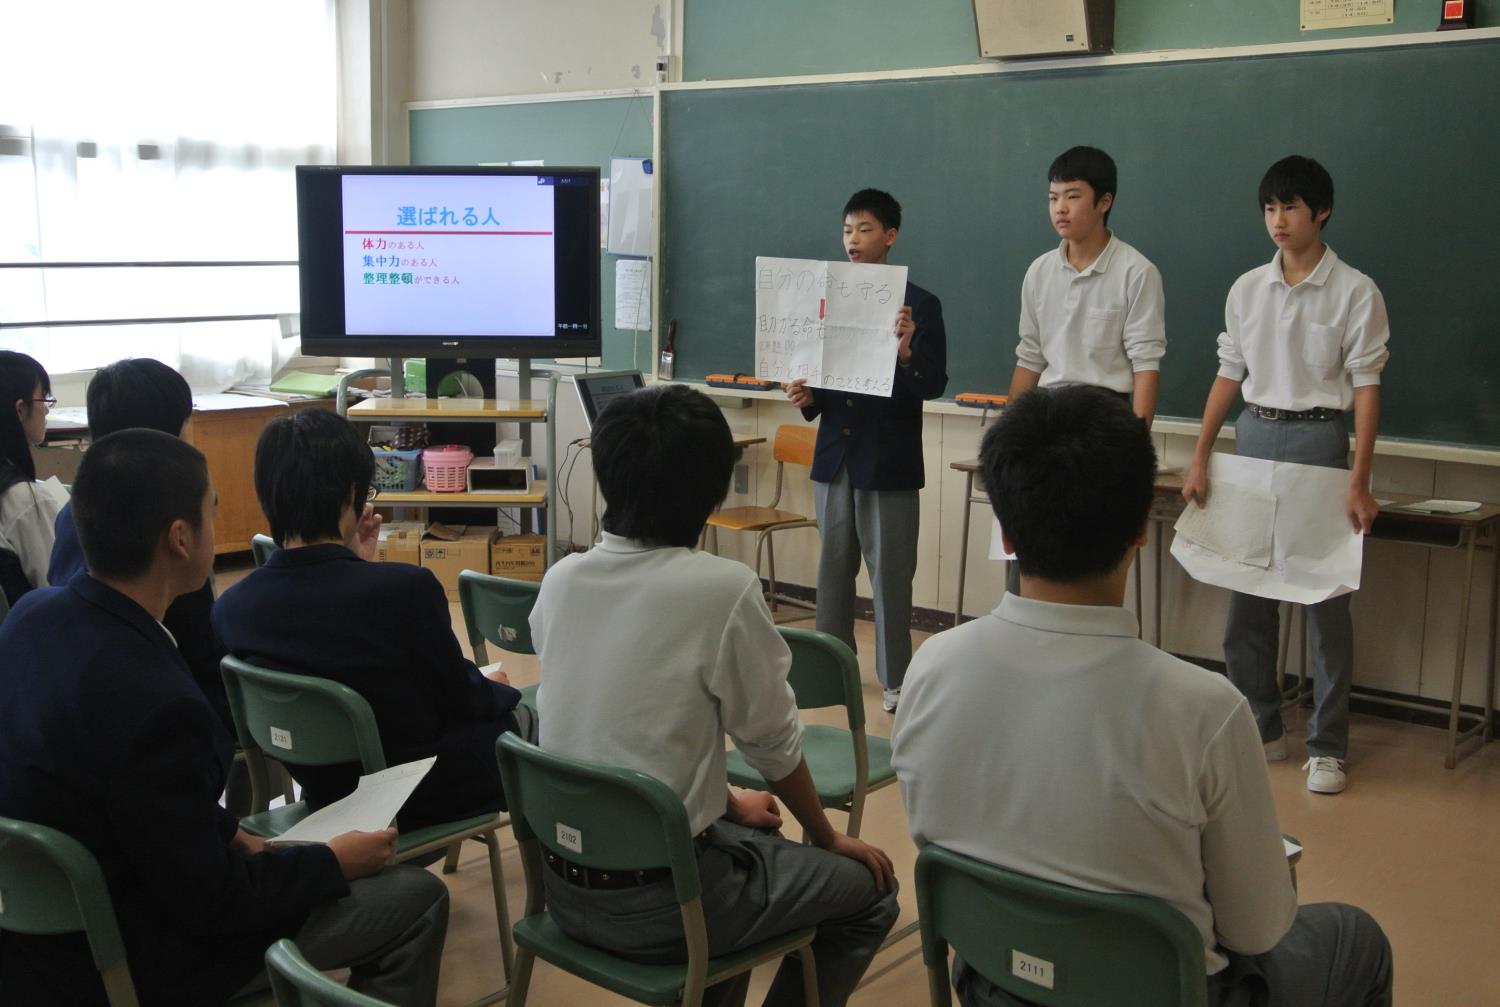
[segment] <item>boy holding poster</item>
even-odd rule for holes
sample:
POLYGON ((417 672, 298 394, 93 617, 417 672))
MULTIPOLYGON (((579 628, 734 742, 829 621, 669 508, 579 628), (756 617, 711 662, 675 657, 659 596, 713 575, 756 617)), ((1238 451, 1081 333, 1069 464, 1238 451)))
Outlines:
MULTIPOLYGON (((918 529, 918 492, 925 483, 922 449, 922 401, 939 397, 947 387, 945 330, 938 297, 908 281, 894 333, 897 359, 890 397, 810 388, 803 379, 787 384, 787 396, 809 421, 821 416, 812 469, 822 546, 817 583, 817 628, 853 645, 854 592, 861 554, 869 569, 874 596, 877 674, 883 686, 885 711, 894 712, 911 653, 910 622, 912 581, 916 565, 918 529)), ((887 192, 866 188, 854 194, 844 208, 843 243, 850 262, 883 265, 900 232, 901 207, 887 192)))

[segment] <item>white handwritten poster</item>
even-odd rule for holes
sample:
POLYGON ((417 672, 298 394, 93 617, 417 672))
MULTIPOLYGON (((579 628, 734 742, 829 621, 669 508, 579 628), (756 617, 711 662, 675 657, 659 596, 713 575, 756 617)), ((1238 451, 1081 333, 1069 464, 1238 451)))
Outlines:
POLYGON ((898 343, 894 326, 904 299, 907 269, 903 266, 764 257, 756 257, 756 377, 783 383, 803 379, 813 387, 890 397, 892 389, 898 343))

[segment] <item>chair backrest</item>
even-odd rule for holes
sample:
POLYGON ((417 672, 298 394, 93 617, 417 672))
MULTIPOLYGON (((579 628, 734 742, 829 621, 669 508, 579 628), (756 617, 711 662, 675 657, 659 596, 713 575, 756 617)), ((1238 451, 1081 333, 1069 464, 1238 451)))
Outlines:
POLYGON ((104 878, 95 858, 80 842, 52 828, 0 816, 0 929, 26 934, 51 935, 84 931, 96 967, 104 975, 111 1003, 135 1003, 125 958, 125 950, 104 878))
POLYGON ((793 657, 789 678, 799 709, 815 709, 840 705, 846 709, 851 729, 864 727, 865 716, 858 661, 853 651, 841 640, 829 634, 817 630, 781 626, 778 631, 790 648, 793 657))
POLYGON ((274 540, 269 536, 262 534, 257 534, 252 537, 251 549, 255 567, 263 566, 268 559, 275 551, 277 547, 274 540))
POLYGON ((1200 933, 1182 913, 1161 901, 1143 896, 1090 892, 1029 877, 969 858, 930 844, 919 852, 915 876, 924 960, 928 966, 945 968, 949 944, 976 971, 1015 996, 1049 1007, 1070 1007, 1108 1003, 1120 1007, 1201 1007, 1207 1004, 1204 944, 1200 933))
POLYGON ((780 463, 788 463, 810 467, 813 460, 817 428, 794 424, 784 424, 777 427, 773 442, 773 457, 780 463))
POLYGON ((267 971, 278 1007, 390 1007, 387 1001, 374 998, 354 990, 329 978, 308 963, 292 940, 283 938, 270 946, 265 955, 267 971))
POLYGON ((540 583, 512 579, 465 570, 459 574, 459 600, 471 647, 480 663, 486 659, 485 642, 493 643, 509 653, 534 654, 529 618, 540 588, 540 583))
POLYGON ((284 764, 317 766, 359 762, 365 775, 387 768, 375 718, 368 702, 350 687, 325 679, 267 669, 229 655, 220 662, 239 747, 251 755, 268 754, 284 764))
POLYGON ((664 783, 640 772, 587 762, 544 751, 507 731, 497 741, 496 752, 515 836, 524 847, 534 840, 551 853, 588 868, 635 870, 671 867, 677 901, 687 904, 701 893, 694 846, 683 801, 664 783))

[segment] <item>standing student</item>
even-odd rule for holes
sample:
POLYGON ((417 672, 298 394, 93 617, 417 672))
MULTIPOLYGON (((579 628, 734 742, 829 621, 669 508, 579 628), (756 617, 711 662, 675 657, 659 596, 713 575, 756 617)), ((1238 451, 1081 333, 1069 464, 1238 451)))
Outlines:
MULTIPOLYGON (((1356 444, 1345 504, 1352 527, 1367 535, 1379 508, 1370 492, 1371 467, 1379 415, 1379 381, 1388 356, 1389 327, 1383 298, 1372 280, 1343 262, 1321 239, 1333 207, 1333 182, 1327 171, 1313 159, 1294 155, 1272 164, 1258 187, 1265 225, 1278 250, 1270 263, 1243 274, 1231 288, 1225 307, 1225 331, 1218 338, 1220 369, 1207 398, 1200 436, 1182 493, 1185 499, 1203 506, 1210 491, 1206 472, 1213 444, 1238 393, 1247 403, 1236 425, 1236 453, 1241 456, 1348 469, 1347 413, 1353 410, 1356 444)), ((1307 726, 1307 788, 1332 795, 1345 789, 1349 698, 1354 653, 1348 594, 1306 608, 1314 670, 1314 713, 1307 726)), ((1229 677, 1250 700, 1269 762, 1288 758, 1277 670, 1278 602, 1236 592, 1231 597, 1224 647, 1229 677)))
MULTIPOLYGON (((877 675, 884 689, 884 710, 894 713, 912 651, 910 629, 912 581, 915 574, 919 520, 918 493, 925 484, 922 444, 922 401, 939 397, 947 387, 945 330, 939 298, 909 281, 894 333, 898 343, 892 395, 887 397, 809 388, 803 379, 787 384, 787 396, 809 421, 821 416, 811 474, 822 543, 817 584, 817 627, 854 647, 854 592, 861 556, 868 568, 874 595, 877 675)), ((901 206, 891 195, 873 188, 856 192, 844 207, 843 241, 849 261, 883 265, 900 232, 901 206)))
POLYGON ((0 586, 11 604, 33 588, 48 586, 47 569, 54 536, 54 522, 61 503, 37 487, 32 447, 44 442, 47 416, 57 400, 51 395, 49 376, 38 361, 26 354, 13 351, 0 351, 0 586))

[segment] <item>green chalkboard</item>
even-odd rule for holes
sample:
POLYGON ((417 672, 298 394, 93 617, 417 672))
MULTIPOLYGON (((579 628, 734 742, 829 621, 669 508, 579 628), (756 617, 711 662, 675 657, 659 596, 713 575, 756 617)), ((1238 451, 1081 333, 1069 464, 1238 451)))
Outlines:
MULTIPOLYGON (((609 178, 610 157, 651 157, 652 148, 652 100, 648 95, 583 100, 553 101, 411 110, 410 115, 410 160, 418 165, 457 165, 542 159, 555 166, 599 166, 602 178, 609 178)), ((601 309, 603 329, 603 367, 614 369, 650 368, 650 333, 614 329, 614 296, 615 258, 601 251, 601 309)))
POLYGON ((1046 216, 1046 167, 1058 152, 1079 142, 1109 149, 1120 165, 1120 190, 1110 225, 1159 265, 1165 281, 1169 346, 1163 373, 1161 415, 1197 418, 1213 375, 1225 293, 1236 276, 1272 257, 1256 200, 1257 181, 1270 161, 1294 151, 1316 157, 1331 170, 1337 185, 1336 209, 1325 237, 1344 259, 1374 278, 1388 300, 1393 330, 1391 363, 1386 373, 1382 431, 1389 435, 1474 445, 1500 445, 1500 201, 1489 192, 1500 154, 1500 42, 1475 40, 1452 44, 918 80, 670 91, 662 96, 663 318, 678 320, 679 376, 752 369, 753 256, 841 257, 839 210, 850 192, 865 185, 886 188, 903 202, 907 218, 892 258, 943 300, 949 340, 949 393, 1005 391, 1013 368, 1020 282, 1028 262, 1057 243, 1046 216))

